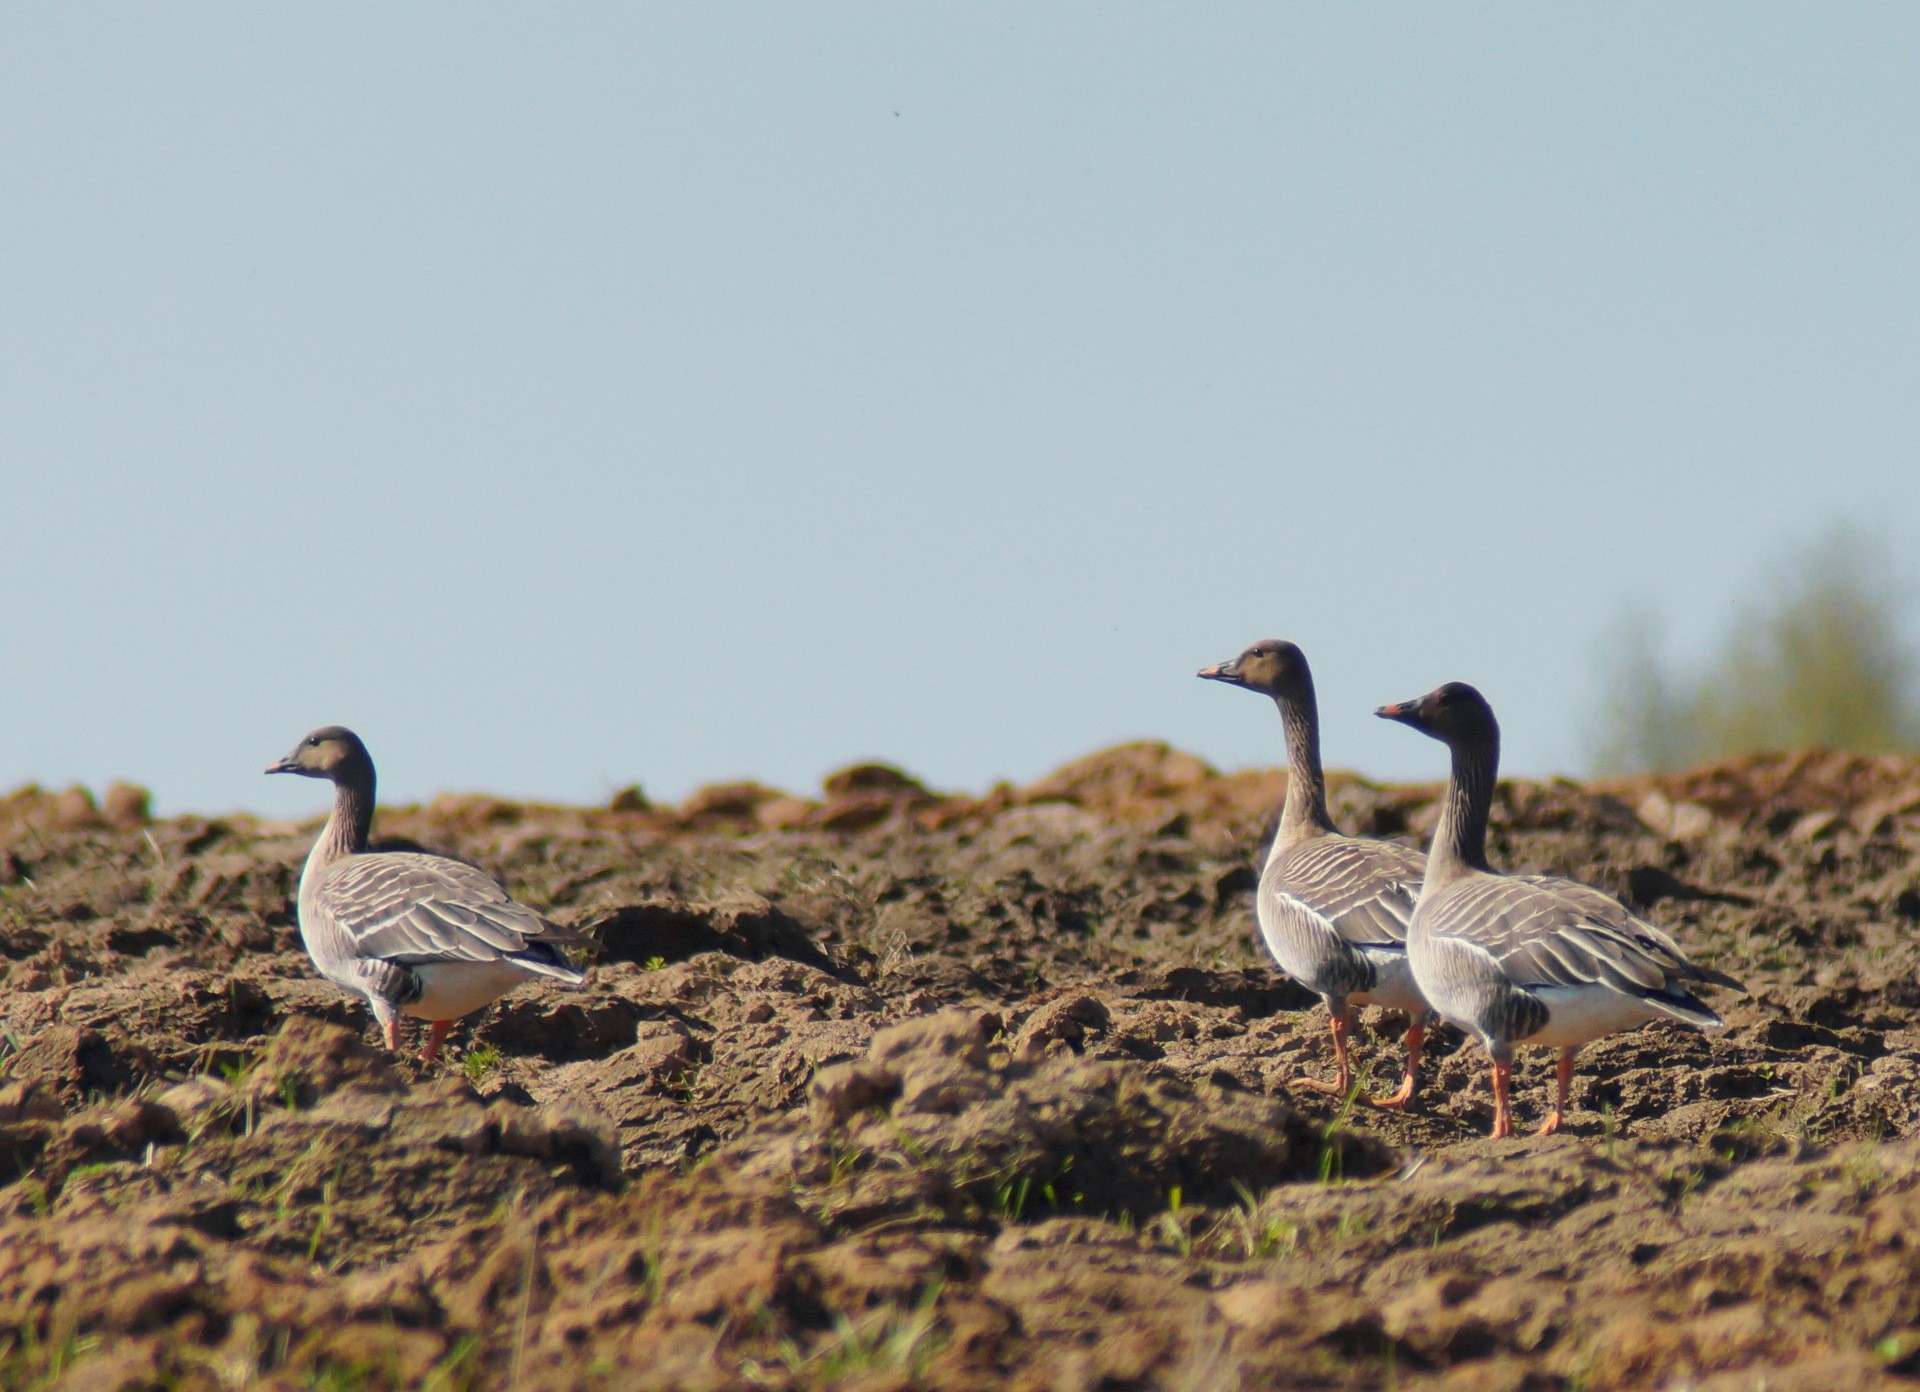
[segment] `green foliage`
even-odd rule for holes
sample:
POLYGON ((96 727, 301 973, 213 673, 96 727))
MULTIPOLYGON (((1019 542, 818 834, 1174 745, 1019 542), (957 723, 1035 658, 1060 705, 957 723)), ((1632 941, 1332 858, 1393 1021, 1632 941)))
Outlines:
POLYGON ((501 1055, 497 1049, 488 1045, 482 1045, 468 1050, 461 1056, 460 1066, 471 1083, 477 1086, 501 1064, 501 1055))
POLYGON ((1702 742, 1695 718, 1694 697, 1666 668, 1660 656, 1662 634, 1656 618, 1643 609, 1624 614, 1602 646, 1602 667, 1607 685, 1595 762, 1601 772, 1633 772, 1680 768, 1702 757, 1702 742))
POLYGON ((360 1392, 376 1385, 379 1370, 374 1364, 330 1360, 306 1372, 305 1385, 314 1392, 360 1392))
POLYGON ((307 1260, 311 1263, 316 1261, 321 1247, 333 1226, 333 1214, 338 1185, 338 1169, 336 1175, 325 1183, 323 1187, 320 1207, 307 1249, 307 1260))
POLYGON ((469 1334, 455 1341, 447 1353, 427 1374, 421 1385, 423 1392, 466 1392, 473 1386, 479 1362, 480 1336, 469 1334))
POLYGON ((846 1183, 863 1160, 867 1159, 867 1153, 862 1147, 841 1144, 837 1141, 829 1141, 829 1161, 828 1188, 835 1189, 846 1183))
POLYGON ((81 1336, 71 1332, 51 1341, 42 1340, 33 1324, 28 1323, 0 1335, 0 1387, 22 1390, 49 1388, 62 1381, 65 1374, 98 1347, 98 1336, 81 1336))
POLYGON ((1168 1209, 1158 1217, 1160 1239, 1184 1257, 1191 1256, 1194 1244, 1194 1235, 1189 1217, 1185 1209, 1182 1186, 1171 1187, 1168 1196, 1168 1209))
POLYGON ((1876 753, 1920 748, 1920 670, 1907 638, 1908 597, 1883 547, 1849 528, 1837 528, 1778 568, 1760 600, 1737 613, 1714 658, 1696 674, 1673 670, 1662 658, 1660 626, 1643 610, 1624 615, 1602 650, 1606 692, 1595 749, 1597 766, 1606 773, 1669 769, 1743 752, 1818 747, 1876 753))
POLYGON ((1240 1202, 1225 1218, 1217 1231, 1228 1253, 1249 1261, 1266 1259, 1292 1253, 1298 1246, 1298 1228, 1293 1220, 1279 1213, 1262 1214, 1260 1197, 1238 1180, 1234 1185, 1240 1202))
POLYGON ((831 1332, 807 1351, 791 1340, 781 1343, 778 1354, 790 1372, 802 1375, 812 1385, 831 1386, 863 1374, 892 1374, 917 1379, 946 1340, 936 1310, 941 1287, 935 1285, 926 1290, 913 1308, 883 1307, 856 1319, 836 1314, 831 1332))

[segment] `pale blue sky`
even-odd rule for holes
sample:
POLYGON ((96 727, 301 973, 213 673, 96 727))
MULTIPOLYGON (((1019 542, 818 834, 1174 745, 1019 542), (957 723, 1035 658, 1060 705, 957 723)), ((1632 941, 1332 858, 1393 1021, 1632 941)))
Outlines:
POLYGON ((835 765, 879 755, 953 788, 1028 777, 1111 740, 1161 735, 1229 767, 1280 758, 1272 711, 1191 674, 1261 635, 1301 641, 1319 672, 1329 761, 1386 776, 1438 776, 1440 750, 1368 712, 1452 677, 1476 681, 1497 705, 1517 772, 1582 766, 1598 636, 1636 596, 1668 616, 1680 655, 1701 651, 1780 549, 1841 517, 1877 528, 1905 555, 1920 534, 1920 9, 1888 6, 512 6, 9 6, 0 13, 0 661, 0 783, 144 780, 163 808, 311 810, 321 790, 258 772, 318 722, 359 728, 395 801, 454 787, 587 801, 638 778, 659 796, 743 774, 807 791, 835 765))

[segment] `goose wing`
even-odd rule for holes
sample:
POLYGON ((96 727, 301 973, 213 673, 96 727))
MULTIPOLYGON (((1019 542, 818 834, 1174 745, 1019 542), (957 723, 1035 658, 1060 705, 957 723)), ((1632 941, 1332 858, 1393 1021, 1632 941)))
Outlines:
POLYGON ((1424 873, 1424 858, 1417 850, 1395 843, 1329 835, 1316 837, 1285 851, 1270 875, 1263 877, 1262 896, 1271 895, 1275 909, 1289 899, 1331 924, 1345 941, 1356 946, 1404 945, 1424 873))
POLYGON ((1636 996, 1685 996, 1688 982, 1740 986, 1733 978, 1691 962, 1668 933, 1638 917, 1600 890, 1556 877, 1481 875, 1453 887, 1433 904, 1422 925, 1430 935, 1466 942, 1492 956, 1510 983, 1523 988, 1601 985, 1636 996))
POLYGON ((502 887, 479 869, 448 858, 416 853, 376 853, 345 857, 331 868, 319 888, 326 907, 358 957, 416 965, 433 962, 484 962, 509 959, 549 974, 577 975, 558 948, 586 941, 580 935, 549 923, 530 909, 513 901, 502 887))

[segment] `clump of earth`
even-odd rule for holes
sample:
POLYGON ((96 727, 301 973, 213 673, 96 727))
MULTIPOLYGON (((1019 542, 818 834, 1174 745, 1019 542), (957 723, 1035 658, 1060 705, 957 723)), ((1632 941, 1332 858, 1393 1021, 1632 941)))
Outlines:
MULTIPOLYGON (((1441 1030, 1414 1110, 1391 1114, 1290 1086, 1332 1072, 1324 1010, 1262 959, 1252 922, 1254 871, 1285 774, 1218 774, 1190 755, 1147 743, 1096 753, 1032 786, 948 797, 880 764, 843 770, 814 799, 734 783, 661 808, 633 790, 594 810, 456 797, 381 812, 375 835, 466 858, 598 946, 587 988, 528 985, 458 1026, 442 1062, 386 1054, 365 1011, 315 975, 298 947, 291 894, 315 828, 236 817, 151 820, 139 789, 21 791, 0 802, 0 1388, 394 1388, 1808 1388, 1896 1386, 1920 1373, 1920 761, 1817 754, 1760 757, 1653 780, 1502 784, 1490 848, 1496 865, 1584 878, 1624 898, 1751 991, 1714 996, 1728 1027, 1712 1036, 1660 1025, 1583 1050, 1566 1127, 1551 1139, 1486 1140, 1491 1107, 1480 1049, 1441 1030)), ((1433 826, 1438 790, 1334 777, 1334 815, 1350 831, 1418 840, 1433 826)), ((1358 1035, 1365 1094, 1394 1080, 1402 1020, 1376 1015, 1358 1035)), ((1517 1070, 1518 1120, 1537 1123, 1548 1097, 1549 1054, 1517 1070)))

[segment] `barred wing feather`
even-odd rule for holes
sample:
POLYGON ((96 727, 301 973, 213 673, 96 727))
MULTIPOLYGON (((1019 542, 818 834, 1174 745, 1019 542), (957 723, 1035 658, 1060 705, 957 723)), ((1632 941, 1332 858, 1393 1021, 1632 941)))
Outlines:
POLYGON ((1285 852, 1263 893, 1271 889, 1276 897, 1291 898, 1334 926, 1344 940, 1358 946, 1404 945, 1424 872, 1424 859, 1418 851, 1395 843, 1323 835, 1306 841, 1285 852))
POLYGON ((496 882, 476 868, 451 859, 415 853, 378 853, 344 857, 329 870, 319 889, 326 907, 358 956, 410 964, 457 961, 484 962, 509 958, 534 970, 571 979, 579 976, 557 947, 584 941, 579 935, 546 922, 537 913, 513 901, 496 882))
POLYGON ((1468 941, 1494 956, 1507 978, 1521 988, 1603 985, 1632 995, 1662 995, 1685 989, 1681 983, 1700 982, 1739 986, 1732 978, 1690 962, 1672 938, 1597 889, 1554 877, 1480 875, 1460 884, 1434 904, 1425 926, 1431 935, 1468 941))

